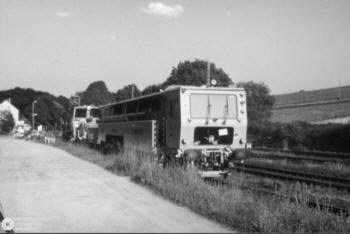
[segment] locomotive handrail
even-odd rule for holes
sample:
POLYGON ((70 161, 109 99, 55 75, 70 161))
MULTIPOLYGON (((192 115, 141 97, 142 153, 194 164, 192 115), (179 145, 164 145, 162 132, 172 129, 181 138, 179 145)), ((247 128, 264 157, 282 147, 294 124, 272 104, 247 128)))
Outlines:
POLYGON ((119 120, 123 118, 145 115, 148 112, 139 112, 135 113, 125 114, 117 115, 113 115, 107 116, 103 118, 100 119, 99 122, 106 122, 110 121, 119 120))

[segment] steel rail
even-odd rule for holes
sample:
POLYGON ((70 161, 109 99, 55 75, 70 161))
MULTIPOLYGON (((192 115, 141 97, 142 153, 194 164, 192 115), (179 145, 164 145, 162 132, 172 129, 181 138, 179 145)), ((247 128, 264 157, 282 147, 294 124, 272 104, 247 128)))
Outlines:
POLYGON ((320 210, 325 210, 329 212, 337 214, 344 215, 348 218, 350 215, 350 201, 343 200, 338 198, 334 198, 318 197, 312 194, 308 194, 308 198, 299 198, 298 196, 294 196, 289 193, 284 193, 275 188, 268 188, 260 187, 245 185, 239 185, 233 184, 226 180, 220 181, 207 179, 206 181, 210 183, 214 183, 215 185, 219 184, 230 187, 235 187, 247 191, 253 192, 254 194, 261 195, 274 196, 286 199, 294 203, 304 203, 310 207, 315 207, 320 210))
POLYGON ((345 159, 350 159, 350 153, 339 152, 335 152, 317 151, 306 151, 290 150, 286 150, 274 148, 259 147, 255 147, 251 150, 255 151, 254 150, 270 152, 286 153, 294 155, 322 157, 328 158, 345 159))
MULTIPOLYGON (((350 202, 336 198, 329 199, 323 198, 318 199, 318 198, 313 195, 309 195, 309 197, 306 202, 310 207, 317 207, 322 210, 327 210, 330 212, 338 214, 343 214, 347 216, 350 216, 350 202)), ((245 187, 241 189, 250 190, 251 190, 256 193, 265 194, 273 196, 278 196, 283 197, 288 199, 292 202, 301 202, 296 197, 281 193, 280 192, 269 189, 255 188, 245 187)))
POLYGON ((296 160, 302 160, 321 163, 324 162, 341 163, 346 164, 350 164, 350 156, 349 159, 345 159, 332 157, 316 156, 310 156, 296 155, 291 153, 287 153, 275 151, 254 150, 253 149, 250 153, 252 157, 263 158, 279 159, 296 160))
POLYGON ((350 179, 346 178, 330 176, 294 170, 288 169, 282 169, 274 167, 258 165, 259 164, 236 163, 233 169, 238 171, 242 171, 247 173, 276 178, 285 180, 296 181, 304 182, 305 183, 318 185, 337 188, 340 189, 350 191, 350 179))

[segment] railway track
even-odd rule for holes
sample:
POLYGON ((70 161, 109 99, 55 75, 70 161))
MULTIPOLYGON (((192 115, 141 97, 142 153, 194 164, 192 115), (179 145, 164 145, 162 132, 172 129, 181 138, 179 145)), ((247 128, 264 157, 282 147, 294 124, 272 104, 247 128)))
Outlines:
POLYGON ((299 151, 283 150, 271 148, 265 148, 257 147, 251 150, 251 156, 257 157, 277 159, 298 160, 303 160, 317 162, 328 162, 339 163, 350 164, 350 154, 348 153, 323 152, 315 151, 299 151))
POLYGON ((337 198, 321 197, 310 194, 304 195, 301 197, 297 195, 291 194, 290 192, 284 193, 286 192, 279 191, 279 189, 275 187, 268 187, 270 188, 265 187, 260 184, 257 186, 253 184, 247 184, 241 185, 233 184, 228 181, 223 180, 218 182, 217 180, 213 179, 211 180, 207 178, 206 181, 209 183, 217 185, 217 183, 225 186, 234 187, 247 191, 250 191, 258 195, 262 195, 287 199, 295 203, 302 203, 307 205, 311 207, 315 207, 318 209, 333 213, 340 215, 345 215, 346 217, 350 217, 350 201, 344 200, 337 198))
POLYGON ((318 174, 289 169, 283 169, 271 166, 261 165, 253 163, 236 163, 233 169, 239 171, 252 174, 274 178, 291 181, 297 181, 305 183, 310 184, 318 185, 328 187, 332 187, 343 190, 350 191, 350 179, 348 178, 329 176, 318 174))
MULTIPOLYGON (((348 218, 350 215, 350 202, 336 198, 318 198, 315 196, 310 194, 307 199, 303 198, 307 201, 304 201, 308 206, 313 207, 317 207, 318 209, 325 210, 337 214, 343 214, 347 216, 348 218)), ((288 199, 292 202, 301 203, 301 199, 297 198, 297 197, 286 194, 284 194, 278 191, 270 189, 262 188, 242 187, 242 189, 249 190, 250 190, 258 194, 262 194, 266 195, 282 197, 288 199)))
POLYGON ((344 159, 350 158, 350 153, 338 152, 317 151, 305 151, 289 150, 285 150, 276 148, 260 147, 254 147, 254 149, 259 150, 272 152, 271 151, 283 152, 286 153, 291 153, 297 155, 307 155, 325 157, 335 157, 341 159, 341 158, 344 159))
MULTIPOLYGON (((237 163, 239 164, 235 164, 234 170, 256 175, 264 176, 268 177, 291 181, 297 181, 305 183, 330 187, 334 187, 343 190, 350 191, 350 179, 346 178, 332 177, 322 175, 297 171, 296 170, 282 169, 254 164, 237 163)), ((346 216, 350 216, 350 202, 341 199, 335 198, 330 199, 324 198, 318 198, 314 196, 310 195, 306 203, 311 207, 317 207, 320 209, 327 210, 330 212, 340 214, 345 214, 346 216)), ((249 190, 258 193, 277 196, 281 196, 288 199, 293 202, 300 202, 296 197, 281 193, 274 189, 258 188, 248 186, 242 187, 242 189, 249 190)))

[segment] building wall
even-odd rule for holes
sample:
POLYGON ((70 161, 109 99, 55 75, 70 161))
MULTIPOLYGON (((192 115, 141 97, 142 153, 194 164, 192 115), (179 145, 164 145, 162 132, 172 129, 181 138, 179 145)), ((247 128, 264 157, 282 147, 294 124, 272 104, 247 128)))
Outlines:
POLYGON ((9 111, 12 115, 14 119, 15 125, 18 123, 19 117, 19 112, 17 108, 12 105, 9 101, 6 100, 1 103, 0 104, 0 112, 3 111, 9 111))

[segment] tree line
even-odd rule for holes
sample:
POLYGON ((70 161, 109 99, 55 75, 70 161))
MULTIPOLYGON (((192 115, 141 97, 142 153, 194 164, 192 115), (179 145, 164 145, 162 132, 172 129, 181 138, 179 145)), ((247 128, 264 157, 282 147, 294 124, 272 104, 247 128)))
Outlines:
MULTIPOLYGON (((90 84, 85 91, 76 93, 80 98, 82 105, 88 105, 92 104, 99 105, 125 100, 131 98, 133 93, 134 97, 150 94, 165 89, 171 85, 188 85, 199 86, 206 85, 207 81, 207 62, 202 60, 197 60, 193 61, 187 61, 181 62, 175 67, 173 67, 168 78, 163 83, 157 84, 152 84, 141 90, 137 86, 136 84, 129 84, 114 92, 110 92, 103 81, 97 81, 90 84)), ((251 81, 247 82, 238 82, 235 86, 242 87, 246 90, 247 96, 248 121, 252 124, 258 124, 269 119, 271 116, 274 99, 267 85, 263 83, 258 83, 251 81)), ((210 63, 210 78, 217 81, 216 87, 227 87, 234 84, 232 80, 221 68, 217 68, 214 63, 210 63)))
MULTIPOLYGON (((20 111, 21 115, 30 122, 32 111, 32 102, 36 99, 35 111, 38 115, 36 117, 36 123, 50 127, 59 129, 63 122, 70 119, 74 105, 73 96, 79 96, 81 105, 88 105, 93 104, 98 106, 131 98, 133 93, 134 97, 150 94, 162 90, 171 85, 189 85, 200 86, 206 84, 207 70, 207 62, 202 60, 196 60, 194 61, 184 61, 179 63, 176 67, 173 67, 167 79, 163 82, 159 84, 152 84, 141 90, 134 84, 128 84, 115 92, 109 91, 104 81, 97 81, 90 83, 85 91, 80 91, 73 95, 69 98, 62 96, 57 97, 47 92, 37 91, 30 89, 17 88, 0 92, 0 102, 10 97, 12 102, 20 111)), ((257 123, 270 119, 272 106, 274 101, 267 84, 250 82, 239 82, 235 85, 245 88, 247 95, 248 115, 249 123, 257 123)), ((234 84, 231 78, 225 73, 223 69, 216 67, 215 63, 210 63, 210 75, 211 79, 215 79, 217 82, 216 86, 223 87, 227 87, 234 84)))

